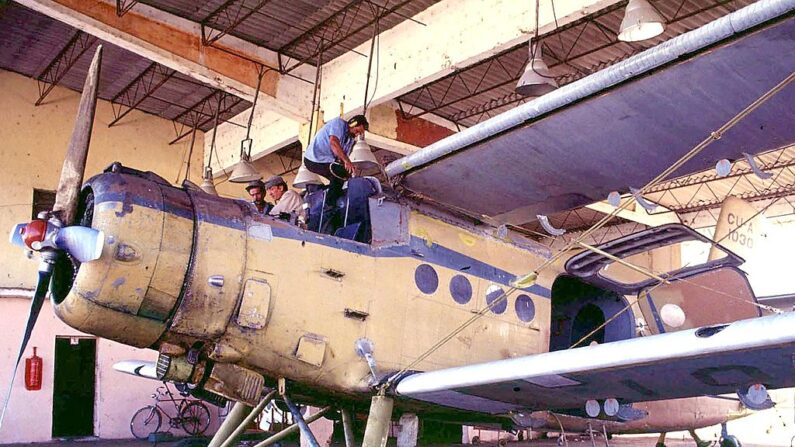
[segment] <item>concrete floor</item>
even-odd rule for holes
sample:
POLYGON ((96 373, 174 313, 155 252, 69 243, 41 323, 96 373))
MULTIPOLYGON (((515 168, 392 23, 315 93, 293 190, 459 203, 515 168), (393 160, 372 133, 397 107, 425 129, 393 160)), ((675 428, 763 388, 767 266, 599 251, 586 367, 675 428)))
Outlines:
MULTIPOLYGON (((86 439, 82 440, 67 440, 44 443, 22 444, 0 444, 0 446, 27 447, 188 447, 185 442, 180 441, 157 443, 158 444, 137 440, 94 440, 86 439)), ((617 437, 611 439, 609 445, 613 447, 654 447, 657 439, 656 437, 617 437)), ((507 447, 558 447, 557 439, 548 439, 523 442, 510 442, 507 447)), ((666 441, 666 447, 694 447, 695 445, 692 441, 670 439, 666 441)), ((569 440, 569 447, 591 447, 591 441, 586 437, 569 440)), ((497 443, 489 443, 483 442, 478 447, 497 447, 497 443)), ((596 447, 602 447, 606 445, 601 438, 596 438, 596 447)), ((743 443, 743 447, 767 447, 759 444, 747 444, 743 443)), ((299 447, 297 443, 282 444, 282 447, 299 447)), ((445 447, 463 447, 463 445, 451 445, 445 447)), ((393 438, 388 445, 392 446, 393 438)), ((335 445, 331 447, 345 447, 335 445)))

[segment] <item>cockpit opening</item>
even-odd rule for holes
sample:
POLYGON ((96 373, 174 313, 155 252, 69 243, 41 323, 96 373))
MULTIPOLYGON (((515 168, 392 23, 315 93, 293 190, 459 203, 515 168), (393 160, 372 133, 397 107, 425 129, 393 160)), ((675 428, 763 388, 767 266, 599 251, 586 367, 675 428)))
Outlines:
POLYGON ((631 338, 635 335, 635 319, 631 309, 627 309, 627 300, 614 292, 591 285, 571 276, 561 276, 553 283, 550 334, 550 351, 567 349, 573 346, 580 347, 595 343, 601 344, 631 338))
POLYGON ((369 244, 372 239, 372 232, 369 201, 371 197, 382 194, 380 182, 375 177, 356 177, 348 180, 343 187, 341 196, 337 198, 330 197, 329 189, 320 189, 307 193, 304 199, 306 211, 306 222, 308 230, 369 244))

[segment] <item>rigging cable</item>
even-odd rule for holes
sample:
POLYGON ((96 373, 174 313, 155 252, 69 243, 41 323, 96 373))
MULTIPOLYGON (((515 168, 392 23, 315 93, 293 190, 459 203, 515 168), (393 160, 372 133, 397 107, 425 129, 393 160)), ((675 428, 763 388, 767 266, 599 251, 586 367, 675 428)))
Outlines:
MULTIPOLYGON (((649 182, 639 190, 640 195, 656 184, 662 181, 684 164, 707 147, 711 143, 720 139, 723 134, 792 82, 795 78, 795 71, 781 82, 766 92, 699 143, 668 168, 649 182)), ((512 285, 507 291, 472 316, 436 343, 397 373, 392 375, 382 386, 387 388, 396 378, 400 377, 425 359, 493 308, 505 301, 511 295, 520 289, 512 285)), ((553 256, 546 260, 534 271, 518 278, 523 278, 537 274, 550 266, 576 245, 580 245, 584 239, 605 225, 622 211, 634 203, 633 198, 626 201, 580 235, 569 242, 553 256)), ((733 232, 743 226, 739 225, 733 232)))

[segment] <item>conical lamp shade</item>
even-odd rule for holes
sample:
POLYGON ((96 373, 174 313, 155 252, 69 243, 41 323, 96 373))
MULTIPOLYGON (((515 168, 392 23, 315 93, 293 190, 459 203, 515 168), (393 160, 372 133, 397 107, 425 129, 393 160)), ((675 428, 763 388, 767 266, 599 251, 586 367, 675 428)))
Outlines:
POLYGON ((370 147, 364 139, 364 135, 360 134, 357 138, 349 157, 354 166, 363 174, 367 175, 376 173, 380 170, 380 166, 370 147))
POLYGON ((309 185, 318 185, 322 184, 321 178, 316 174, 310 171, 302 164, 299 169, 293 181, 293 187, 300 189, 305 189, 309 185))
POLYGON ((631 42, 640 41, 652 38, 664 32, 665 20, 646 0, 630 0, 626 8, 624 17, 621 23, 619 32, 618 39, 622 41, 631 42))
POLYGON ((209 165, 205 171, 202 183, 200 187, 204 192, 208 194, 217 196, 218 194, 214 186, 212 171, 209 165))
POLYGON ((519 80, 515 88, 515 92, 523 96, 536 97, 541 96, 558 88, 557 82, 552 76, 548 67, 543 60, 541 48, 536 48, 536 44, 530 44, 530 59, 524 73, 519 80))
POLYGON ((257 172, 253 165, 249 160, 247 156, 242 155, 240 160, 234 167, 229 179, 230 182, 237 183, 246 183, 257 180, 261 178, 261 174, 257 172))

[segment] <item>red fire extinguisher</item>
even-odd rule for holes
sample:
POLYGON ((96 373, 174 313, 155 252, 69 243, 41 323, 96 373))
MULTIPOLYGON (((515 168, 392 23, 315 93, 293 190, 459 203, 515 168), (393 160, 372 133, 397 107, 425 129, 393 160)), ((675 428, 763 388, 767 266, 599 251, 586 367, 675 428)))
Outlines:
POLYGON ((43 363, 42 358, 36 355, 36 347, 33 347, 33 356, 26 359, 25 364, 25 386, 27 390, 40 390, 42 385, 42 377, 43 363))

